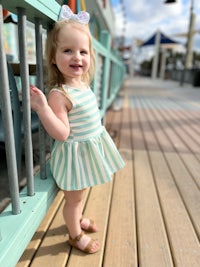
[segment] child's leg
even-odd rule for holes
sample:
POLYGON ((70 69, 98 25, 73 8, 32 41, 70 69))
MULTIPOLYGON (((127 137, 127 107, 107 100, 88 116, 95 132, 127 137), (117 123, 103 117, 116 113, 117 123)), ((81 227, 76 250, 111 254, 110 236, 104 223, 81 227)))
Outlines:
POLYGON ((83 205, 80 205, 80 221, 81 229, 87 232, 93 233, 98 231, 97 225, 96 224, 93 220, 89 218, 83 217, 83 205))
MULTIPOLYGON (((78 191, 64 191, 65 200, 65 204, 63 210, 63 216, 67 227, 69 232, 72 239, 76 238, 80 234, 82 230, 81 229, 80 221, 82 214, 82 202, 84 190, 80 190, 78 191)), ((91 240, 90 236, 84 235, 81 239, 81 240, 77 242, 78 246, 81 250, 83 250, 91 240)), ((92 245, 91 251, 92 250, 94 251, 98 250, 99 246, 99 242, 98 241, 94 241, 92 245)))
POLYGON ((64 192, 65 200, 65 204, 63 210, 63 216, 68 229, 72 238, 80 234, 81 230, 80 225, 81 212, 80 214, 82 204, 83 192, 85 191, 81 190, 79 191, 62 191, 64 192))

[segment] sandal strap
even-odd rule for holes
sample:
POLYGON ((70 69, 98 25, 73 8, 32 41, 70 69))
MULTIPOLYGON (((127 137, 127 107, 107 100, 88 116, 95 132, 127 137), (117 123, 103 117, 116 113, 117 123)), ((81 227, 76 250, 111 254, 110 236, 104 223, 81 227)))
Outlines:
POLYGON ((84 249, 84 252, 88 254, 91 254, 91 250, 93 246, 93 243, 97 240, 95 239, 91 239, 90 241, 84 249))
POLYGON ((70 235, 69 237, 70 241, 74 242, 79 241, 80 241, 82 237, 85 233, 82 231, 81 231, 80 235, 77 236, 73 239, 70 235))
MULTIPOLYGON (((90 232, 94 232, 93 228, 94 228, 95 223, 94 220, 90 219, 88 219, 89 221, 89 225, 87 229, 84 229, 85 231, 90 232)), ((86 218, 81 217, 83 218, 80 219, 80 223, 86 218)))
POLYGON ((80 249, 78 245, 77 244, 78 240, 79 242, 80 240, 85 233, 82 231, 80 235, 79 235, 73 239, 72 239, 70 235, 69 237, 69 244, 74 247, 88 254, 94 253, 98 251, 99 249, 96 251, 92 252, 91 250, 95 241, 97 240, 95 238, 95 240, 93 239, 92 238, 84 249, 80 249))

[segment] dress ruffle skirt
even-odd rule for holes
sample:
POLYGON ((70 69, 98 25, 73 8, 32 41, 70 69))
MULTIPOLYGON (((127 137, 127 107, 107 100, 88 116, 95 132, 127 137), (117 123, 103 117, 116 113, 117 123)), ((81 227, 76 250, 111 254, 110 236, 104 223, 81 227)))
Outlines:
POLYGON ((51 155, 50 166, 52 174, 59 188, 69 191, 78 190, 108 182, 112 179, 112 174, 123 167, 124 167, 124 162, 121 157, 113 141, 103 126, 102 125, 99 134, 93 137, 88 135, 87 139, 72 140, 68 140, 64 142, 55 141, 53 149, 51 155))

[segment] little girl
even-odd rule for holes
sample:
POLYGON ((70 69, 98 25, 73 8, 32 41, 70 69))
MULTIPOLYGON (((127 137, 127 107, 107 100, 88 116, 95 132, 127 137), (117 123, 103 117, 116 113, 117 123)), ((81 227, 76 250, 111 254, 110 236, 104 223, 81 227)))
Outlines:
POLYGON ((46 58, 49 84, 51 88, 47 102, 46 98, 42 92, 37 88, 31 85, 30 92, 32 109, 36 111, 44 127, 50 136, 55 140, 51 155, 50 166, 52 174, 59 188, 63 190, 65 199, 65 205, 63 211, 63 216, 69 232, 69 241, 70 245, 86 253, 94 253, 98 251, 100 246, 98 240, 94 240, 82 231, 97 232, 97 227, 93 220, 82 217, 82 202, 84 190, 89 187, 105 183, 111 181, 111 175, 116 171, 123 167, 124 163, 111 138, 105 129, 101 124, 101 120, 95 96, 89 86, 93 78, 94 70, 94 53, 92 47, 92 41, 88 24, 90 15, 86 12, 81 12, 77 15, 73 14, 68 6, 63 6, 61 10, 60 19, 49 34, 46 43, 46 58))

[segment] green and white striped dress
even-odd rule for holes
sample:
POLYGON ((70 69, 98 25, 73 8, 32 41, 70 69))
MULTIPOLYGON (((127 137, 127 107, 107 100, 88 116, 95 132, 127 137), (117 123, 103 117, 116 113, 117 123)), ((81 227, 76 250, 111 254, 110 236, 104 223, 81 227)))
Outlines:
POLYGON ((52 174, 59 188, 70 191, 79 190, 96 185, 108 182, 112 179, 111 175, 125 165, 115 145, 106 130, 101 124, 101 120, 95 96, 91 89, 82 90, 70 87, 62 86, 68 96, 73 106, 71 110, 68 114, 68 116, 70 127, 70 134, 66 141, 63 142, 55 140, 51 155, 50 166, 52 174))

